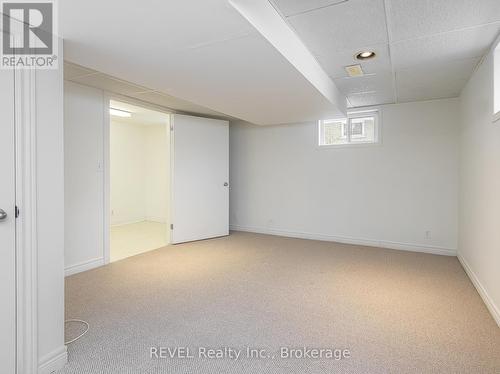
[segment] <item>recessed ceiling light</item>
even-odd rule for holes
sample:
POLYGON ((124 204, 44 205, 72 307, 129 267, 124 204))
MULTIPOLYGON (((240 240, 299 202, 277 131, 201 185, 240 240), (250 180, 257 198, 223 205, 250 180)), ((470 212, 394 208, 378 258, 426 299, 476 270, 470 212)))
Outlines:
POLYGON ((356 59, 361 60, 367 60, 375 57, 376 55, 376 53, 372 51, 362 51, 355 55, 356 59))
POLYGON ((112 108, 110 108, 109 113, 112 115, 122 117, 131 117, 131 112, 126 111, 118 109, 112 108))

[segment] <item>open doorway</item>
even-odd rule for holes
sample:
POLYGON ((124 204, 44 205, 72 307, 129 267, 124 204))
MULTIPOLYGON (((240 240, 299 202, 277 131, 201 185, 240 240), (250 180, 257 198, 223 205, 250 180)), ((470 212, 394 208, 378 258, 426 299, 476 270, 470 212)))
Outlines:
POLYGON ((109 210, 109 260, 112 262, 165 246, 170 243, 170 114, 115 100, 109 100, 109 210))

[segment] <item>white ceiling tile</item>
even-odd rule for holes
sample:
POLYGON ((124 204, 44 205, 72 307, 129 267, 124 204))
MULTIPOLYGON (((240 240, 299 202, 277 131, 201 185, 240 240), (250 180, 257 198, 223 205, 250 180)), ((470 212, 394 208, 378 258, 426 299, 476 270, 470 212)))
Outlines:
POLYGON ((378 74, 370 75, 362 77, 354 78, 345 78, 335 79, 335 82, 340 91, 347 96, 350 107, 355 107, 391 103, 395 102, 394 92, 393 77, 392 73, 388 72, 378 74))
POLYGON ((120 95, 129 96, 145 102, 161 106, 172 110, 220 117, 224 115, 220 113, 206 108, 161 92, 156 91, 142 86, 136 85, 84 67, 73 63, 65 62, 65 79, 74 82, 97 88, 120 95))
POLYGON ((415 66, 421 66, 438 61, 453 61, 473 58, 482 56, 486 53, 500 31, 500 23, 465 30, 429 36, 421 38, 394 43, 391 47, 391 51, 395 68, 400 69, 415 66))
POLYGON ((158 76, 156 80, 158 87, 166 86, 171 87, 176 96, 181 98, 190 97, 192 102, 201 103, 214 110, 257 124, 275 124, 305 121, 339 114, 339 110, 314 87, 265 39, 258 35, 252 36, 213 45, 208 48, 181 52, 167 69, 163 68, 165 74, 158 76), (223 108, 232 109, 226 112, 223 108))
POLYGON ((390 0, 387 2, 390 21, 389 26, 392 32, 393 41, 403 40, 475 26, 493 22, 500 21, 500 0, 390 0))
POLYGON ((215 116, 222 116, 222 114, 189 102, 163 93, 154 91, 149 92, 137 93, 131 95, 131 96, 140 100, 158 105, 178 111, 194 113, 215 116))
POLYGON ((370 106, 386 104, 394 103, 394 99, 391 92, 366 92, 368 93, 354 94, 348 96, 348 103, 349 103, 348 107, 351 108, 370 106))
POLYGON ((325 71, 333 78, 345 77, 346 73, 343 67, 355 64, 360 64, 365 74, 384 72, 391 71, 391 63, 387 44, 378 44, 380 45, 360 47, 360 48, 334 52, 328 54, 316 56, 318 61, 325 71), (359 52, 366 50, 373 51, 376 53, 376 57, 372 60, 360 61, 355 58, 355 55, 359 52))
POLYGON ((350 0, 350 1, 305 14, 287 18, 289 22, 309 49, 316 55, 326 56, 334 52, 348 50, 355 50, 363 46, 387 43, 387 32, 385 20, 385 13, 383 0, 350 0))
POLYGON ((102 90, 121 94, 126 95, 130 95, 135 93, 140 92, 148 91, 148 88, 136 85, 131 83, 116 79, 104 74, 100 73, 99 74, 87 75, 70 79, 71 81, 82 84, 102 89, 102 90))
POLYGON ((480 59, 474 58, 469 60, 453 61, 446 63, 438 62, 421 67, 403 69, 396 71, 396 80, 398 97, 398 101, 402 102, 423 100, 454 97, 458 96, 480 59))
POLYGON ((345 2, 347 0, 310 0, 306 1, 302 0, 271 0, 284 16, 290 16, 297 15, 304 12, 319 11, 324 8, 330 6, 334 6, 339 3, 345 2))
POLYGON ((134 53, 148 56, 157 50, 168 51, 189 48, 239 37, 249 33, 255 33, 255 29, 230 5, 228 1, 212 0, 153 1, 141 2, 134 0, 89 0, 85 1, 73 0, 60 1, 61 23, 60 27, 66 43, 65 49, 97 47, 106 41, 111 40, 114 44, 107 45, 123 51, 125 43, 129 50, 133 46, 134 53), (89 27, 90 21, 94 27, 89 27), (85 39, 85 44, 80 44, 85 39))
POLYGON ((362 77, 350 78, 343 78, 335 79, 334 81, 337 87, 343 94, 347 96, 355 93, 372 92, 393 92, 393 77, 392 73, 382 73, 380 74, 366 75, 362 77))
POLYGON ((337 106, 327 99, 266 39, 226 0, 184 0, 147 2, 149 6, 135 0, 65 0, 60 2, 61 32, 67 42, 65 46, 65 55, 69 60, 121 79, 155 89, 201 106, 258 124, 271 124, 303 121, 339 113, 337 106), (89 27, 88 20, 92 20, 93 27, 89 27))

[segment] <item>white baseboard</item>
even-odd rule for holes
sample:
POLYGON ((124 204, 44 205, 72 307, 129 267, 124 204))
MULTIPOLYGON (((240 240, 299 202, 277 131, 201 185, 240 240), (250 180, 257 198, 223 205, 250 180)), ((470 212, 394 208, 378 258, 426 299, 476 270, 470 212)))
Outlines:
POLYGON ((487 308, 499 327, 500 327, 500 309, 496 305, 484 287, 475 273, 467 262, 464 257, 459 254, 457 256, 465 271, 471 280, 477 291, 483 300, 487 308))
POLYGON ((166 219, 165 217, 153 216, 146 216, 148 217, 143 217, 132 220, 122 221, 115 222, 111 224, 111 227, 115 227, 127 225, 144 222, 148 221, 151 222, 162 223, 166 223, 166 219))
POLYGON ((127 220, 122 220, 111 222, 110 226, 113 227, 121 226, 138 223, 146 221, 146 217, 141 217, 139 218, 127 220))
POLYGON ((151 222, 153 222, 165 224, 166 222, 166 217, 156 216, 149 216, 144 220, 151 222))
POLYGON ((433 254, 451 256, 456 256, 456 250, 457 249, 417 244, 395 242, 389 241, 368 239, 347 237, 324 234, 302 232, 260 227, 233 225, 230 225, 230 230, 237 231, 241 231, 265 234, 304 239, 327 241, 349 244, 377 247, 400 250, 433 254))
POLYGON ((97 258, 82 262, 77 264, 71 265, 65 268, 65 276, 73 275, 74 274, 88 270, 105 265, 105 262, 103 257, 99 257, 101 258, 97 258))
POLYGON ((68 347, 64 346, 56 350, 45 356, 40 359, 38 367, 38 374, 51 374, 63 368, 67 362, 67 348, 68 347))

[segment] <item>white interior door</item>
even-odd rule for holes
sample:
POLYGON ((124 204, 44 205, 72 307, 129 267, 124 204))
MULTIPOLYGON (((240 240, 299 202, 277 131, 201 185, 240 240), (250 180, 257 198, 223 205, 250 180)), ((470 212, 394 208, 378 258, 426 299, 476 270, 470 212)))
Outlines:
POLYGON ((0 364, 2 373, 15 373, 16 357, 16 288, 15 277, 16 273, 15 250, 15 162, 14 133, 15 129, 14 118, 14 70, 0 70, 0 272, 1 276, 0 287, 0 298, 1 302, 0 313, 0 364))
POLYGON ((229 125, 227 121, 175 114, 172 117, 172 202, 172 243, 178 243, 228 235, 229 229, 229 125))

